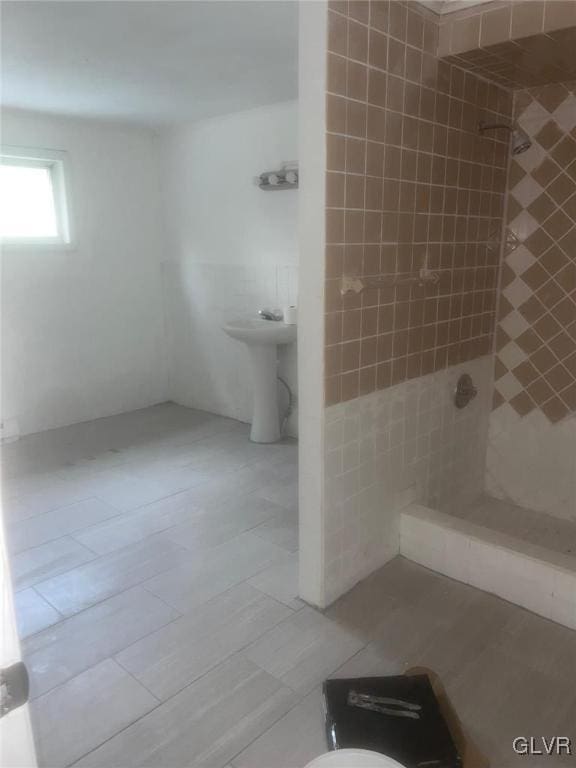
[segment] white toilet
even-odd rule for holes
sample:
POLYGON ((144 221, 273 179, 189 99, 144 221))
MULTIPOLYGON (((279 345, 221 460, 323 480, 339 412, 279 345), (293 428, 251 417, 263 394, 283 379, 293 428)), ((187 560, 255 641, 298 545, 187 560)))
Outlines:
POLYGON ((349 749, 342 749, 333 751, 320 755, 308 764, 305 768, 406 768, 393 759, 382 754, 367 750, 349 749))

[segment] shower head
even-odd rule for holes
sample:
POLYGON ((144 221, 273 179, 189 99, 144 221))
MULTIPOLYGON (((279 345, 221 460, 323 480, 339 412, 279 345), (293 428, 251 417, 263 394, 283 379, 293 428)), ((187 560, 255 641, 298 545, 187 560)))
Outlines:
POLYGON ((512 141, 511 146, 513 155, 518 155, 528 150, 532 145, 531 139, 528 136, 522 129, 516 126, 512 132, 512 141))
POLYGON ((509 131, 512 137, 511 146, 512 155, 517 155, 526 151, 532 146, 532 142, 526 133, 517 125, 510 126, 506 124, 488 124, 482 121, 479 124, 479 131, 482 135, 486 130, 501 129, 505 129, 509 131))

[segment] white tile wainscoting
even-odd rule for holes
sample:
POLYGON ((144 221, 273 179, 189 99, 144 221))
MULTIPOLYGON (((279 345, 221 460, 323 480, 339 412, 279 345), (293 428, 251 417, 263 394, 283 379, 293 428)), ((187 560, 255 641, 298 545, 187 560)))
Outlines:
POLYGON ((576 629, 576 558, 528 542, 451 515, 418 505, 411 505, 402 511, 400 527, 400 551, 403 556, 444 575, 491 593, 572 629, 576 629))
POLYGON ((324 471, 325 515, 325 603, 329 604, 399 552, 399 512, 410 502, 419 502, 447 511, 467 505, 482 492, 488 420, 492 390, 492 356, 486 356, 327 408, 325 412, 325 460, 324 471), (457 409, 452 400, 458 377, 465 372, 469 373, 478 389, 478 395, 464 410, 457 409))
POLYGON ((504 403, 491 413, 489 430, 486 469, 486 490, 491 496, 509 501, 522 507, 576 522, 576 414, 553 425, 540 410, 534 410, 522 418, 508 403, 504 403))

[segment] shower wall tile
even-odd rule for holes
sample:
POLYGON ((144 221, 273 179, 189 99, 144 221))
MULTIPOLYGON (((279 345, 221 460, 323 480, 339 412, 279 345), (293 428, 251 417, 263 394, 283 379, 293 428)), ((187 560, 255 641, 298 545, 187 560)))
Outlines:
POLYGON ((492 348, 508 147, 506 135, 478 135, 478 120, 502 121, 512 119, 511 93, 437 59, 438 24, 413 3, 378 1, 367 3, 335 2, 329 5, 327 81, 326 338, 326 405, 344 402, 483 356, 492 348), (362 294, 341 296, 341 276, 403 278, 416 275, 423 266, 438 273, 438 285, 407 285, 365 290, 362 294))
POLYGON ((516 92, 514 116, 532 140, 532 149, 512 159, 509 180, 507 233, 513 235, 512 246, 505 251, 502 275, 495 367, 494 409, 490 417, 485 488, 492 496, 510 501, 520 506, 576 521, 576 95, 572 84, 557 84, 516 92))
POLYGON ((438 53, 445 60, 508 88, 523 88, 576 79, 576 63, 573 52, 576 41, 576 4, 571 0, 525 0, 507 0, 495 8, 494 4, 482 5, 450 14, 441 20, 438 53))
POLYGON ((326 604, 330 603, 399 552, 399 512, 408 504, 416 501, 448 513, 466 505, 479 496, 483 488, 484 462, 492 385, 492 356, 484 356, 462 365, 454 366, 362 396, 351 401, 330 406, 325 410, 325 568, 326 604), (480 393, 466 408, 459 410, 454 406, 453 395, 458 377, 464 372, 470 373, 480 393))
POLYGON ((514 245, 505 253, 502 275, 495 368, 495 409, 510 405, 519 416, 526 417, 535 410, 540 411, 548 422, 556 423, 576 414, 576 95, 573 84, 558 84, 519 92, 515 95, 515 118, 532 140, 532 148, 511 159, 507 230, 514 236, 514 245))

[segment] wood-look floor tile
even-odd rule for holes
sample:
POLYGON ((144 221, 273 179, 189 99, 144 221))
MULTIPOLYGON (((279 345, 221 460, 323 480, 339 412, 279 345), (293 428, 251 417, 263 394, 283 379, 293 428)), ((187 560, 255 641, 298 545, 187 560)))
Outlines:
POLYGON ((35 589, 63 614, 69 616, 127 589, 180 564, 187 563, 190 555, 188 551, 172 542, 156 537, 152 537, 143 541, 99 558, 75 569, 37 584, 35 589))
POLYGON ((72 569, 95 558, 96 554, 70 537, 66 536, 42 545, 25 550, 11 557, 11 570, 14 589, 24 589, 46 579, 72 569))
POLYGON ((33 636, 23 644, 23 654, 29 671, 31 684, 31 694, 34 698, 62 683, 177 618, 179 613, 140 587, 134 587, 73 616, 48 629, 33 636))
POLYGON ((363 647, 363 643, 355 636, 313 609, 305 607, 279 624, 245 649, 244 654, 261 667, 293 689, 303 694, 309 692, 332 672, 363 647))
POLYGON ((212 549, 201 550, 195 553, 187 551, 187 561, 147 581, 145 587, 165 601, 184 613, 195 609, 212 598, 254 575, 271 564, 283 562, 290 554, 249 533, 245 533, 212 549))
POLYGON ((32 588, 27 588, 14 594, 14 604, 19 637, 22 640, 28 636, 40 631, 56 623, 62 619, 62 615, 32 588))
POLYGON ((327 751, 324 716, 321 689, 316 688, 269 729, 231 761, 234 768, 291 768, 306 766, 311 760, 327 751))
POLYGON ((153 709, 158 703, 156 699, 113 660, 108 659, 32 702, 30 708, 38 756, 39 765, 48 768, 57 768, 71 764, 153 709))
POLYGON ((207 603, 192 613, 177 620, 135 643, 117 655, 116 660, 160 699, 167 699, 264 633, 292 613, 287 607, 245 584, 241 584, 207 603))
POLYGON ((173 697, 136 723, 114 737, 79 762, 77 767, 121 766, 125 768, 172 768, 183 766, 198 768, 221 768, 294 705, 297 697, 275 679, 244 658, 233 657, 173 697))

